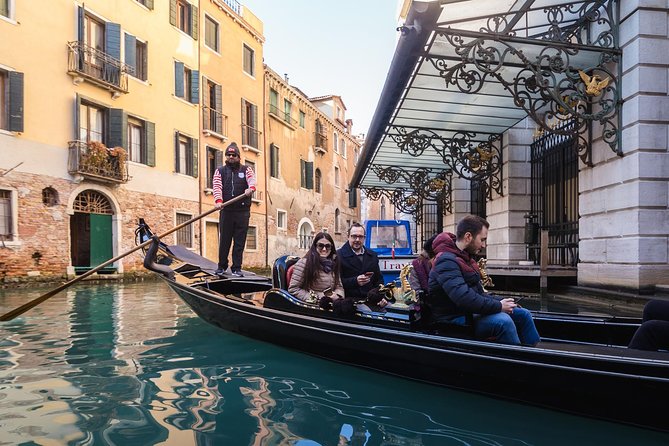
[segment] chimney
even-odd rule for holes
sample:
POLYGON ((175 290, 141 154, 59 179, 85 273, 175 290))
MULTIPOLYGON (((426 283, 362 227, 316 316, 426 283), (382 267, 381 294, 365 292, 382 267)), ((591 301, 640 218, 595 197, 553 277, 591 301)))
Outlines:
POLYGON ((284 73, 284 79, 287 84, 289 84, 289 78, 287 73, 284 73))
POLYGON ((346 130, 348 134, 351 134, 352 130, 353 123, 352 119, 347 119, 345 122, 346 126, 346 130))

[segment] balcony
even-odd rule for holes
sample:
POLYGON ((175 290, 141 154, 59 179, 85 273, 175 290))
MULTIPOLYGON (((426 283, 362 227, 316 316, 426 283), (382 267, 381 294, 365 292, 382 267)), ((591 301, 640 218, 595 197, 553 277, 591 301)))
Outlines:
POLYGON ((96 49, 79 41, 73 41, 68 43, 68 74, 74 77, 75 84, 85 80, 109 90, 117 97, 122 93, 128 93, 128 73, 134 74, 134 68, 114 58, 102 51, 96 49))
POLYGON ((245 150, 250 150, 254 152, 259 153, 258 144, 258 139, 259 131, 249 125, 243 124, 242 127, 242 148, 245 150))
POLYGON ((206 136, 213 136, 225 141, 228 137, 227 116, 217 110, 207 106, 202 106, 203 116, 203 131, 206 136))
POLYGON ((324 133, 315 132, 314 151, 322 153, 326 153, 328 149, 327 146, 327 137, 324 133))
POLYGON ((289 127, 294 130, 296 129, 298 123, 296 119, 292 118, 289 112, 281 111, 275 104, 268 104, 269 115, 274 118, 278 120, 289 127))
POLYGON ((128 182, 127 163, 127 156, 125 151, 119 147, 113 149, 109 149, 103 144, 99 142, 71 141, 69 143, 68 172, 73 175, 81 175, 84 177, 102 182, 119 184, 128 182))

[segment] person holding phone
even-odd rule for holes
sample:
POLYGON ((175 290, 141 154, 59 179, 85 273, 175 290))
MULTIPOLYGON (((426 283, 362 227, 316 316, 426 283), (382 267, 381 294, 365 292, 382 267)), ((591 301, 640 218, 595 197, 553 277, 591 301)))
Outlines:
POLYGON ((473 322, 475 338, 509 344, 534 346, 539 342, 540 338, 530 312, 518 306, 513 298, 502 298, 488 294, 483 289, 479 267, 473 256, 486 246, 489 223, 479 216, 468 215, 459 222, 455 234, 445 232, 438 235, 432 244, 435 256, 428 280, 429 291, 428 300, 435 321, 460 325, 466 325, 469 319, 473 322))
MULTIPOLYGON (((348 240, 337 252, 341 261, 341 279, 346 296, 359 300, 365 299, 369 291, 381 284, 383 280, 379 265, 378 255, 372 250, 364 247, 364 241, 366 236, 365 229, 360 223, 353 223, 347 232, 348 236, 348 240)), ((382 307, 388 303, 384 299, 377 304, 382 307)))
POLYGON ((339 258, 336 254, 334 242, 329 233, 319 232, 313 239, 309 252, 295 264, 288 289, 289 293, 301 300, 308 301, 316 301, 320 303, 324 296, 331 303, 344 298, 344 291, 339 274, 340 270, 339 258))

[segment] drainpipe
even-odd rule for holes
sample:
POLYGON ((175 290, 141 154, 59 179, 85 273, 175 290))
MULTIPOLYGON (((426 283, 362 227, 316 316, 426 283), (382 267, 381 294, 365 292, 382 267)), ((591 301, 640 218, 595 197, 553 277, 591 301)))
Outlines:
MULTIPOLYGON (((202 128, 203 124, 202 115, 202 104, 200 103, 202 96, 200 93, 198 100, 198 130, 200 143, 198 145, 198 163, 201 165, 197 167, 200 173, 204 171, 205 175, 199 175, 198 182, 198 211, 200 216, 203 212, 203 178, 206 174, 207 159, 206 158, 206 147, 204 151, 205 155, 201 157, 204 145, 202 128), (205 163, 205 169, 202 169, 203 159, 205 163)), ((200 227, 199 248, 199 254, 203 256, 204 250, 204 237, 206 229, 206 224, 205 219, 200 219, 198 223, 200 227)), ((198 81, 201 93, 203 86, 201 81, 202 77, 200 52, 202 39, 198 35, 197 44, 197 57, 198 75, 200 78, 198 81)), ((202 15, 201 1, 198 0, 198 14, 202 15)), ((199 26, 198 29, 204 29, 204 26, 199 26)), ((200 17, 198 17, 198 23, 200 23, 200 17)))
MULTIPOLYGON (((269 158, 267 152, 267 134, 265 114, 265 110, 266 86, 266 70, 263 70, 263 97, 261 105, 263 111, 262 115, 263 123, 263 145, 265 149, 263 152, 265 156, 265 172, 264 179, 265 195, 264 199, 265 203, 265 258, 266 266, 269 266, 269 235, 268 230, 269 226, 268 215, 269 207, 268 203, 269 199, 268 178, 269 174, 269 168, 268 163, 269 158)), ((264 63, 262 68, 265 68, 264 63)))

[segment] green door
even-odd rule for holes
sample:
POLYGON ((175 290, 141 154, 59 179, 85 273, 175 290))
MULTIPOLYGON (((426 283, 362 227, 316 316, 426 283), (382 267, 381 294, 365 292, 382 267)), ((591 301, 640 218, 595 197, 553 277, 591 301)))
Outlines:
POLYGON ((90 266, 93 267, 97 266, 113 257, 112 246, 112 215, 102 214, 96 214, 90 213, 90 266))

